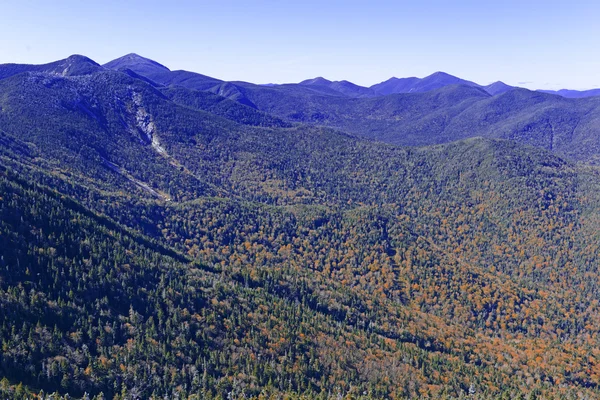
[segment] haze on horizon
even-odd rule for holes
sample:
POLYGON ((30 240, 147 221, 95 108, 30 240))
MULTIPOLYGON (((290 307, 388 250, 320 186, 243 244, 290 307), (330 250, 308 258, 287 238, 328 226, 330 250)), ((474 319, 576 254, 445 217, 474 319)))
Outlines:
POLYGON ((99 2, 62 1, 58 4, 39 0, 11 1, 5 2, 0 19, 0 63, 47 63, 76 53, 85 55, 102 64, 131 52, 156 60, 173 70, 184 69, 226 80, 242 80, 257 83, 287 83, 322 76, 331 80, 347 80, 367 86, 395 77, 426 76, 436 71, 443 71, 484 85, 500 79, 508 84, 533 89, 567 89, 582 90, 600 87, 600 56, 596 50, 600 27, 595 20, 600 13, 600 3, 586 0, 568 3, 563 1, 507 1, 495 3, 475 1, 374 1, 368 6, 362 1, 304 1, 291 4, 272 1, 180 1, 175 5, 157 1, 99 2))

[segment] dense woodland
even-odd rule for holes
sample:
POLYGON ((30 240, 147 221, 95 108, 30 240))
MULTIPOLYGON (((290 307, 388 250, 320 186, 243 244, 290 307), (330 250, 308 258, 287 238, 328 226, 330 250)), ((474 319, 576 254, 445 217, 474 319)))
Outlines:
POLYGON ((513 399, 556 398, 572 399, 600 397, 600 343, 599 250, 600 171, 594 166, 515 141, 475 138, 428 147, 403 147, 362 139, 325 127, 299 124, 217 95, 178 86, 164 87, 130 73, 110 71, 77 57, 73 76, 59 76, 49 69, 24 70, 0 80, 0 398, 37 398, 135 399, 139 398, 220 399, 258 398, 269 399, 490 398, 513 399))

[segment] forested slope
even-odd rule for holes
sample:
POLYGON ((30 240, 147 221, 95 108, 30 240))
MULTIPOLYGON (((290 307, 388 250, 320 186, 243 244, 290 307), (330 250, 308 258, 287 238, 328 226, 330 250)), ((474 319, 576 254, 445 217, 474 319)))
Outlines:
POLYGON ((0 393, 6 398, 29 398, 41 392, 92 398, 282 398, 431 398, 544 396, 548 398, 594 398, 600 396, 598 228, 600 176, 596 167, 577 164, 543 149, 508 140, 473 138, 434 146, 406 148, 357 138, 329 128, 292 124, 231 101, 179 88, 159 88, 125 73, 105 70, 67 77, 35 70, 0 80, 0 339, 0 393))

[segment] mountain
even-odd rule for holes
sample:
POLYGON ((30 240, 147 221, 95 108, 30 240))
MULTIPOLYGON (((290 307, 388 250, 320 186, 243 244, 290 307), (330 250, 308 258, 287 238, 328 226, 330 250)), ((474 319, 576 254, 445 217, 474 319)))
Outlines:
POLYGON ((165 85, 179 85, 190 89, 203 90, 207 90, 222 83, 221 80, 195 73, 186 71, 170 71, 168 68, 157 62, 143 57, 133 53, 121 57, 107 63, 103 67, 114 70, 130 70, 155 82, 165 85))
POLYGON ((511 90, 515 88, 513 87, 508 85, 501 81, 498 81, 483 87, 484 90, 493 96, 500 94, 502 94, 511 90))
POLYGON ((145 58, 134 53, 131 53, 104 64, 104 67, 113 70, 131 70, 143 76, 149 77, 171 72, 168 68, 157 62, 147 58, 145 58))
MULTIPOLYGON (((218 95, 247 106, 254 108, 256 107, 244 94, 237 85, 228 82, 224 82, 212 87, 207 91, 209 92, 218 95)), ((188 84, 184 84, 183 87, 190 88, 196 88, 200 86, 194 84, 190 85, 188 84)))
MULTIPOLYGON (((360 86, 348 81, 332 81, 319 77, 302 81, 297 85, 309 86, 328 95, 339 94, 354 98, 374 97, 400 93, 418 93, 440 89, 446 86, 455 85, 461 85, 481 87, 492 95, 502 94, 514 88, 500 81, 487 85, 480 85, 443 72, 436 72, 424 78, 411 77, 407 78, 399 78, 393 77, 386 81, 373 85, 368 88, 360 86)), ((150 59, 131 53, 107 63, 104 67, 115 70, 125 71, 129 70, 154 82, 163 85, 179 85, 189 89, 202 90, 209 90, 214 93, 220 92, 218 86, 226 83, 217 79, 189 71, 171 71, 163 65, 150 59)), ((598 96, 600 93, 600 89, 581 91, 563 89, 558 91, 538 90, 541 92, 558 95, 569 98, 580 98, 598 96)), ((46 66, 37 66, 15 65, 4 72, 0 72, 0 76, 10 76, 10 70, 23 72, 42 67, 39 71, 48 71, 55 67, 51 63, 46 66)), ((252 106, 250 101, 234 90, 235 94, 230 99, 252 106)), ((255 86, 272 87, 281 85, 266 84, 255 86)), ((288 84, 280 86, 290 87, 295 84, 288 84)), ((245 85, 250 85, 244 82, 239 82, 245 85)), ((234 85, 234 81, 228 83, 234 85)))
POLYGON ((370 88, 378 94, 381 95, 388 95, 398 93, 407 93, 411 92, 414 87, 421 79, 415 77, 405 78, 399 78, 393 77, 388 80, 372 86, 370 88))
POLYGON ((516 88, 492 96, 483 88, 475 86, 449 85, 437 90, 415 93, 396 94, 371 98, 349 98, 342 96, 329 96, 324 94, 294 93, 282 87, 256 90, 250 86, 244 88, 244 95, 259 110, 291 122, 331 127, 362 137, 405 146, 419 146, 446 143, 475 136, 516 140, 522 143, 543 147, 578 161, 598 163, 600 102, 597 98, 577 99, 568 99, 558 96, 516 88))
POLYGON ((436 72, 424 78, 419 81, 414 87, 411 91, 414 92, 423 92, 442 88, 446 86, 452 85, 456 85, 477 86, 477 84, 448 74, 443 72, 436 72))
POLYGON ((78 55, 73 55, 65 59, 50 63, 41 65, 13 64, 4 64, 0 65, 0 79, 8 78, 14 75, 26 72, 39 72, 53 74, 58 74, 64 76, 72 76, 89 74, 100 71, 102 67, 92 60, 84 56, 78 55))
POLYGON ((582 98, 600 96, 600 89, 594 89, 582 91, 570 90, 566 89, 562 89, 557 91, 545 90, 539 90, 540 92, 554 94, 559 95, 563 97, 570 98, 582 98))
POLYGON ((433 74, 421 79, 413 77, 399 79, 394 77, 384 82, 371 86, 372 90, 381 95, 386 95, 400 93, 417 93, 440 89, 449 85, 454 85, 479 86, 472 82, 465 80, 459 78, 443 72, 435 72, 433 74))
POLYGON ((0 397, 22 399, 48 396, 88 398, 358 398, 596 398, 600 397, 599 316, 600 169, 581 162, 597 155, 597 99, 571 99, 519 89, 492 96, 480 87, 453 84, 431 91, 356 99, 307 85, 263 87, 238 81, 221 87, 223 95, 235 88, 256 107, 250 107, 217 94, 154 79, 171 71, 144 76, 128 66, 115 69, 101 67, 85 75, 58 74, 51 68, 23 71, 0 80, 0 339, 0 397), (421 147, 404 147, 371 139, 377 137, 429 144, 421 147), (559 155, 569 148, 588 153, 577 162, 559 155))
POLYGON ((447 113, 458 114, 475 102, 490 97, 484 90, 475 87, 459 86, 449 86, 438 91, 410 94, 399 94, 380 97, 360 99, 350 99, 338 96, 294 96, 284 97, 278 93, 267 97, 265 91, 246 90, 246 95, 260 110, 293 122, 327 126, 361 136, 385 141, 402 140, 409 145, 418 145, 439 143, 439 127, 428 136, 406 136, 407 132, 414 131, 415 127, 408 124, 413 122, 424 130, 420 123, 434 114, 447 113))
POLYGON ((328 88, 347 96, 355 98, 370 97, 376 96, 375 92, 369 88, 363 87, 344 80, 340 81, 330 81, 321 77, 311 79, 300 82, 299 85, 302 85, 314 87, 328 88))
MULTIPOLYGON (((278 94, 289 97, 313 95, 318 96, 343 96, 353 98, 365 98, 396 93, 423 92, 437 89, 450 85, 461 84, 471 86, 478 86, 472 82, 464 80, 442 72, 437 72, 423 79, 413 78, 398 79, 393 78, 386 82, 368 88, 360 86, 348 81, 331 81, 321 77, 305 80, 297 84, 271 85, 256 85, 245 82, 224 82, 214 78, 188 71, 171 71, 161 64, 135 54, 129 54, 105 64, 106 68, 123 71, 130 70, 139 75, 148 78, 152 82, 167 86, 174 85, 180 86, 190 89, 206 91, 224 96, 230 99, 255 108, 261 108, 254 104, 253 100, 246 96, 246 90, 250 90, 262 97, 271 97, 278 94), (263 89, 278 89, 275 91, 263 91, 263 89), (301 88, 311 89, 309 91, 300 91, 301 88)), ((286 103, 286 98, 280 100, 286 103)))
POLYGON ((562 101, 563 97, 552 96, 509 86, 500 81, 483 87, 440 71, 422 79, 416 78, 392 79, 369 88, 363 88, 345 81, 333 82, 321 77, 303 81, 298 84, 288 84, 273 86, 256 85, 245 82, 220 82, 202 75, 183 71, 175 73, 165 71, 147 77, 160 84, 182 86, 188 89, 204 90, 230 99, 290 123, 301 123, 338 129, 364 138, 380 140, 397 145, 418 146, 445 143, 476 136, 517 140, 525 144, 540 146, 577 161, 598 162, 600 145, 596 139, 600 127, 597 122, 599 110, 597 100, 589 99, 562 101), (180 75, 189 79, 173 79, 180 75), (410 93, 394 93, 398 91, 410 93))
POLYGON ((371 86, 371 89, 379 95, 387 95, 401 93, 417 93, 440 89, 446 86, 453 85, 462 85, 480 87, 490 94, 493 95, 501 94, 514 88, 500 81, 498 81, 486 86, 482 86, 470 81, 464 80, 442 72, 437 72, 422 79, 414 77, 401 79, 393 77, 384 82, 371 86))
POLYGON ((229 98, 228 93, 224 93, 225 97, 220 93, 216 94, 209 92, 188 89, 178 86, 160 87, 161 92, 171 100, 176 103, 193 109, 206 111, 244 125, 260 126, 267 127, 273 126, 282 127, 291 127, 292 124, 281 119, 262 112, 257 110, 252 106, 248 106, 229 98))
POLYGON ((327 86, 331 85, 333 82, 322 77, 315 77, 317 78, 309 79, 300 82, 299 85, 302 85, 327 86))

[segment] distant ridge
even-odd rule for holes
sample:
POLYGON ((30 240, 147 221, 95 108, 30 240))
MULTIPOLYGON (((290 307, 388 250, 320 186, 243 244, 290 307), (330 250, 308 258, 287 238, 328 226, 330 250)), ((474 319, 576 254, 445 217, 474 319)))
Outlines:
POLYGON ((378 94, 381 95, 386 95, 400 93, 418 93, 425 92, 442 88, 446 86, 452 85, 481 86, 470 81, 462 79, 444 72, 438 71, 422 79, 414 77, 404 78, 397 78, 393 77, 388 80, 372 86, 370 88, 378 94))
POLYGON ((381 95, 386 95, 400 93, 409 93, 414 86, 421 80, 417 77, 399 78, 393 77, 388 80, 372 86, 371 87, 375 92, 381 95))
POLYGON ((122 71, 129 70, 138 75, 149 79, 151 83, 168 86, 177 85, 190 89, 206 91, 222 94, 232 94, 227 98, 252 106, 253 102, 244 95, 244 89, 252 88, 253 90, 275 88, 279 88, 280 91, 288 91, 295 92, 292 87, 299 87, 310 88, 314 93, 318 93, 356 98, 364 98, 382 96, 401 93, 420 93, 439 89, 452 85, 462 85, 482 88, 491 95, 501 94, 514 88, 499 81, 486 86, 439 71, 423 78, 412 77, 404 78, 393 77, 386 81, 367 87, 361 86, 347 80, 333 81, 320 76, 302 81, 296 84, 265 84, 257 85, 245 82, 229 82, 226 86, 224 81, 197 73, 183 70, 172 71, 164 65, 135 53, 131 53, 104 64, 105 68, 122 71))
MULTIPOLYGON (((252 106, 253 102, 245 97, 243 88, 253 87, 274 88, 279 87, 285 90, 295 86, 307 87, 327 95, 338 95, 356 98, 363 98, 405 93, 420 93, 439 89, 451 85, 463 85, 481 88, 494 97, 516 88, 500 81, 484 86, 441 71, 436 72, 423 78, 413 77, 400 78, 394 77, 368 87, 361 86, 345 80, 333 81, 320 77, 305 80, 295 84, 286 84, 282 85, 270 83, 258 85, 244 82, 227 82, 236 87, 223 90, 224 81, 208 76, 193 72, 182 70, 172 71, 163 64, 135 53, 130 53, 101 65, 85 56, 75 54, 65 59, 41 65, 19 64, 0 64, 0 80, 26 71, 56 74, 66 76, 88 75, 103 69, 108 69, 123 72, 133 77, 144 80, 155 87, 177 85, 190 89, 233 94, 230 99, 252 106)), ((538 92, 556 95, 567 98, 583 98, 600 96, 600 88, 586 90, 537 90, 538 92)))
POLYGON ((582 98, 600 96, 600 88, 596 88, 598 89, 593 89, 581 91, 565 89, 562 89, 557 91, 545 90, 537 90, 540 92, 559 95, 563 97, 570 98, 582 98))
POLYGON ((333 82, 322 77, 315 77, 317 78, 309 79, 305 80, 299 83, 301 85, 329 85, 333 83, 333 82))
POLYGON ((339 81, 331 81, 321 77, 317 77, 317 78, 305 80, 299 83, 299 85, 317 87, 321 87, 333 90, 347 96, 356 98, 371 97, 378 96, 372 89, 357 85, 351 82, 345 80, 339 81))

